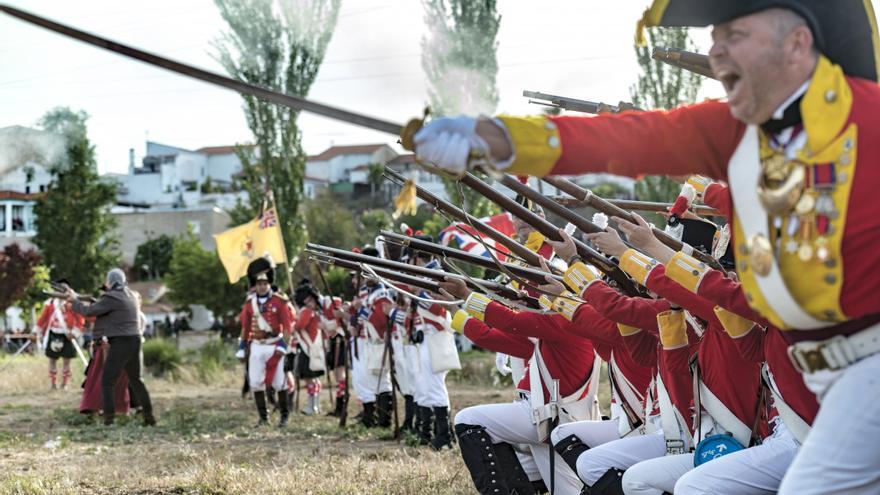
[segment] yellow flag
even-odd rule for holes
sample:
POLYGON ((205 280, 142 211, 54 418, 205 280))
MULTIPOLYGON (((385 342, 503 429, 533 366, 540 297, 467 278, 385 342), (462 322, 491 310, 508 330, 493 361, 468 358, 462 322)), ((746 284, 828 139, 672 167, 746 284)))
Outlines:
POLYGON ((250 262, 259 257, 267 257, 274 263, 286 263, 283 241, 276 213, 274 207, 263 212, 262 217, 242 225, 237 226, 214 236, 218 255, 226 271, 231 284, 235 283, 247 274, 247 267, 250 262))

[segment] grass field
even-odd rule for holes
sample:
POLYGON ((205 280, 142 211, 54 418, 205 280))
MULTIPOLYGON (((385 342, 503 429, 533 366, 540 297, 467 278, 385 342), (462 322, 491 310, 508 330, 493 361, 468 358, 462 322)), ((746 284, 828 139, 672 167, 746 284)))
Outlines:
MULTIPOLYGON (((124 417, 110 429, 91 422, 77 412, 83 368, 74 362, 74 386, 64 391, 49 391, 45 357, 21 356, 7 366, 7 356, 0 360, 0 494, 25 494, 83 493, 88 494, 221 494, 251 493, 272 494, 451 494, 474 493, 469 476, 456 449, 439 453, 390 440, 388 430, 361 428, 351 420, 346 431, 339 430, 335 418, 293 415, 288 429, 253 428, 256 416, 252 401, 240 397, 240 367, 234 365, 205 373, 205 364, 190 356, 164 378, 149 377, 147 381, 159 419, 159 427, 147 429, 124 417)), ((494 354, 480 353, 464 356, 465 370, 447 379, 454 412, 472 404, 509 401, 513 396, 512 387, 493 381, 494 354)), ((323 409, 330 407, 327 390, 322 393, 323 409)), ((352 397, 350 419, 358 410, 352 397)))

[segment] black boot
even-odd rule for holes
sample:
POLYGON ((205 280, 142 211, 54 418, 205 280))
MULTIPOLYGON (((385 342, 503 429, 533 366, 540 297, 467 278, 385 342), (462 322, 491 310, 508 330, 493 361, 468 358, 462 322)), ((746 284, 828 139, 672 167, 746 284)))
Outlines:
POLYGON ((375 421, 375 402, 363 402, 363 414, 360 421, 364 426, 368 428, 372 428, 376 426, 375 421))
POLYGON ((590 449, 577 436, 572 434, 556 443, 553 447, 555 451, 559 454, 570 468, 577 474, 577 460, 581 454, 590 449))
POLYGON ((504 483, 511 492, 519 495, 534 495, 541 492, 537 490, 534 483, 530 481, 521 464, 514 448, 511 444, 502 442, 493 445, 497 461, 497 465, 500 466, 500 473, 504 483))
POLYGON ((383 392, 378 395, 377 402, 378 426, 385 428, 391 426, 392 405, 392 397, 391 392, 383 392))
POLYGON ((259 420, 257 426, 263 426, 268 424, 268 412, 266 400, 266 395, 265 391, 255 391, 253 393, 259 417, 259 420))
POLYGON ((278 425, 279 428, 283 428, 287 426, 289 417, 288 400, 288 395, 289 395, 287 390, 279 390, 278 393, 278 403, 280 411, 280 417, 278 425))
POLYGON ((344 397, 336 397, 335 402, 335 406, 334 410, 327 413, 326 415, 332 417, 340 417, 344 406, 344 397))
POLYGON ((532 495, 536 492, 522 468, 511 445, 504 443, 494 444, 483 426, 460 424, 455 424, 455 431, 464 462, 470 473, 475 486, 480 494, 508 494, 513 493, 527 495, 532 495))
POLYGON ((413 422, 415 414, 415 406, 414 399, 412 395, 404 395, 405 403, 405 416, 401 427, 401 431, 407 432, 408 431, 413 431, 413 422))
POLYGON ((432 434, 433 420, 432 422, 433 412, 430 407, 418 406, 417 412, 419 416, 421 428, 417 431, 419 438, 419 445, 430 445, 432 438, 432 434))
POLYGON ((433 407, 434 419, 434 437, 431 443, 432 449, 438 451, 447 448, 452 448, 449 423, 449 411, 448 407, 433 407))
POLYGON ((612 468, 607 471, 591 486, 587 492, 591 495, 624 495, 624 492, 622 488, 622 477, 625 471, 612 468))
POLYGON ((422 416, 420 412, 421 408, 417 403, 413 401, 414 415, 413 430, 412 430, 415 435, 418 435, 422 428, 422 416))

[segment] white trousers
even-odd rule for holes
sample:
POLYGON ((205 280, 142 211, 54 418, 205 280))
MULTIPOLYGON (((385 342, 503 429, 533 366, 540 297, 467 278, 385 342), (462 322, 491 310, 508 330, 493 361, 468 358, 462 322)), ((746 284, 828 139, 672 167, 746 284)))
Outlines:
MULTIPOLYGON (((610 468, 625 470, 636 464, 646 460, 664 456, 666 452, 665 440, 660 430, 650 434, 630 437, 616 440, 601 444, 585 452, 578 458, 577 465, 578 475, 583 482, 589 486, 595 484, 610 468)), ((615 421, 614 427, 616 432, 617 425, 615 421)))
POLYGON ((380 377, 378 371, 374 372, 368 369, 366 363, 366 351, 368 340, 363 337, 357 337, 357 344, 360 357, 354 357, 352 365, 352 376, 356 394, 359 400, 365 403, 375 402, 377 393, 391 392, 390 371, 386 368, 380 377))
POLYGON ((618 421, 616 420, 588 420, 564 424, 557 426, 551 434, 551 441, 553 445, 573 434, 579 438, 585 445, 591 448, 613 441, 620 439, 618 421))
MULTIPOLYGON (((660 495, 664 492, 673 493, 679 479, 694 468, 693 453, 676 455, 666 455, 640 462, 629 468, 625 473, 622 480, 623 490, 626 495, 660 495)), ((664 443, 664 455, 665 453, 665 441, 664 443)))
POLYGON ((447 371, 436 373, 432 371, 430 354, 427 343, 418 344, 419 360, 419 370, 416 381, 415 402, 424 407, 449 407, 449 397, 445 382, 447 371))
MULTIPOLYGON (((248 363, 248 377, 249 385, 252 391, 263 391, 267 388, 265 383, 267 363, 276 353, 277 346, 273 344, 263 344, 252 342, 250 345, 248 363)), ((274 390, 278 391, 287 389, 287 383, 284 371, 284 356, 280 357, 271 382, 274 390)))
POLYGON ((826 392, 811 430, 785 477, 779 489, 781 495, 845 494, 850 495, 873 494, 880 493, 880 401, 880 354, 875 354, 846 368, 826 392))
POLYGON ((399 338, 392 338, 393 357, 394 357, 396 377, 400 390, 403 395, 415 395, 419 362, 418 350, 415 345, 405 344, 399 338))
POLYGON ((674 486, 676 495, 771 495, 777 492, 782 479, 797 453, 798 443, 781 421, 777 421, 773 434, 760 445, 732 453, 703 464, 693 469, 680 478, 674 486))
MULTIPOLYGON (((455 424, 483 425, 494 443, 528 444, 535 462, 548 489, 551 483, 550 458, 551 450, 547 444, 539 442, 536 427, 532 422, 529 403, 522 399, 511 403, 480 405, 467 408, 459 412, 455 418, 455 424)), ((578 495, 583 487, 582 483, 559 455, 553 451, 555 467, 555 488, 554 495, 578 495)))

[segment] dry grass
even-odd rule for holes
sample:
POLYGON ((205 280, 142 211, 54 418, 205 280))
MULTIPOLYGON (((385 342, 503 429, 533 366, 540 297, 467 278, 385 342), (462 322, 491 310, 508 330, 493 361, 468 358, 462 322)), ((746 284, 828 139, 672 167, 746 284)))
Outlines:
MULTIPOLYGON (((0 374, 0 494, 291 494, 452 494, 473 493, 472 483, 456 449, 438 453, 389 440, 388 430, 367 430, 353 423, 357 406, 352 399, 349 428, 339 431, 335 418, 294 415, 287 430, 253 428, 256 417, 252 401, 240 399, 240 368, 218 372, 209 386, 202 383, 197 369, 184 365, 174 380, 149 377, 147 381, 161 422, 158 428, 145 428, 123 417, 117 426, 108 429, 91 422, 76 412, 80 396, 82 366, 75 364, 72 390, 48 392, 45 357, 21 356, 0 374)), ((493 367, 494 355, 478 354, 465 358, 465 371, 449 381, 453 412, 477 403, 505 402, 514 396, 509 386, 491 386, 492 378, 481 376, 493 367)), ((329 394, 322 392, 323 408, 329 408, 329 394)), ((0 357, 0 369, 7 363, 0 357)))

